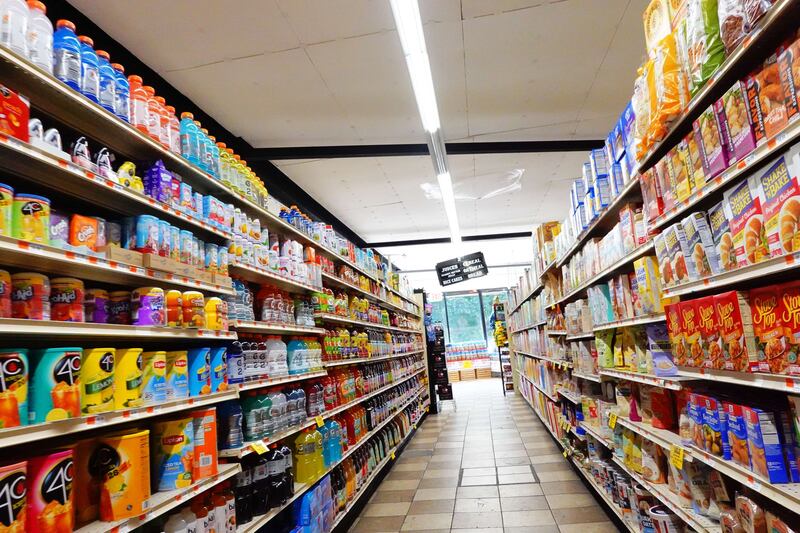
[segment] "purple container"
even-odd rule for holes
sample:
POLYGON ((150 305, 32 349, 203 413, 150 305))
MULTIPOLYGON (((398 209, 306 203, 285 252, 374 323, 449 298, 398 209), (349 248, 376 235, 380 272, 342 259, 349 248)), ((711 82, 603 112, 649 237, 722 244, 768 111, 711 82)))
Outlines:
POLYGON ((729 154, 729 165, 743 159, 756 148, 756 142, 745 98, 746 92, 742 83, 738 81, 713 105, 723 137, 727 145, 729 154))
POLYGON ((163 289, 156 287, 143 287, 133 291, 131 295, 131 311, 132 321, 134 325, 143 326, 164 326, 166 317, 165 308, 165 297, 163 289))
POLYGON ((69 242, 69 216, 57 211, 51 210, 50 219, 50 245, 59 248, 63 248, 69 242))
POLYGON ((159 160, 151 167, 146 171, 144 182, 145 190, 145 194, 167 205, 171 205, 172 191, 172 175, 165 167, 162 161, 159 160))
POLYGON ((129 325, 131 322, 131 293, 128 291, 114 291, 109 294, 108 317, 108 323, 113 324, 120 324, 129 325))
POLYGON ((85 318, 86 322, 97 323, 108 323, 109 319, 109 297, 107 291, 100 289, 87 289, 85 295, 84 306, 85 318))

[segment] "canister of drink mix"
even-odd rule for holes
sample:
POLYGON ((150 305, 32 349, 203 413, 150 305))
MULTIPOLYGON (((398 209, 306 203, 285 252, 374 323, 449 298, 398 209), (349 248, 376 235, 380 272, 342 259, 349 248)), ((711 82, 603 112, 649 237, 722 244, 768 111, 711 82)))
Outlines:
POLYGON ((98 473, 102 483, 100 493, 100 520, 105 521, 114 521, 139 515, 147 511, 150 492, 150 474, 149 429, 132 433, 122 433, 99 438, 99 445, 94 451, 90 460, 90 469, 98 473))
POLYGON ((114 409, 114 378, 116 350, 112 348, 93 348, 84 349, 81 364, 80 379, 82 387, 81 394, 81 409, 83 414, 92 414, 106 412, 114 409))
POLYGON ((190 416, 174 420, 155 422, 152 427, 151 439, 152 461, 152 487, 154 491, 168 491, 187 487, 192 484, 192 463, 194 452, 194 439, 193 420, 190 416))
POLYGON ((184 398, 188 398, 189 393, 188 384, 188 352, 184 350, 166 352, 166 382, 167 400, 170 401, 184 398))
POLYGON ((9 349, 0 349, 0 429, 27 425, 28 396, 29 386, 28 382, 29 368, 29 361, 28 350, 24 348, 11 348, 9 349))
POLYGON ((77 417, 81 415, 81 371, 82 349, 78 347, 54 347, 32 351, 30 355, 30 386, 28 413, 29 423, 35 424, 77 417))
POLYGON ((150 351, 142 353, 143 378, 142 391, 143 405, 152 405, 165 402, 167 399, 167 389, 166 374, 167 370, 166 355, 166 351, 150 351))
POLYGON ((121 409, 137 407, 143 405, 143 361, 141 348, 124 348, 116 350, 116 362, 114 374, 114 403, 116 409, 121 409))
POLYGON ((51 454, 34 457, 28 460, 27 473, 28 514, 25 531, 34 533, 73 532, 73 480, 74 474, 73 453, 72 449, 66 449, 51 454))

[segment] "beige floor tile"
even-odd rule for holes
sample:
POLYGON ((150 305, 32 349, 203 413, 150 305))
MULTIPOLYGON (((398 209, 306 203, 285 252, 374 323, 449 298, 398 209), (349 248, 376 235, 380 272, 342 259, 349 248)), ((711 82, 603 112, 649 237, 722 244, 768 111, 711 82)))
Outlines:
POLYGON ((530 462, 535 465, 540 464, 556 463, 560 463, 564 461, 563 455, 559 453, 549 454, 530 456, 530 462))
POLYGON ((498 475, 498 484, 503 485, 526 483, 535 483, 536 480, 531 472, 526 473, 498 475))
POLYGON ((474 486, 489 485, 493 485, 497 484, 497 478, 494 474, 489 476, 480 476, 462 477, 461 482, 461 486, 474 486))
POLYGON ((458 486, 459 481, 459 477, 451 477, 447 478, 422 479, 417 489, 441 488, 450 487, 454 487, 458 486))
POLYGON ((475 486, 473 487, 458 487, 457 498, 494 498, 499 496, 498 487, 496 486, 475 486))
POLYGON ((499 475, 520 474, 531 473, 531 468, 527 465, 518 465, 516 466, 502 466, 497 468, 497 472, 499 475))
POLYGON ((447 487, 445 488, 432 488, 418 489, 413 499, 414 501, 433 500, 454 499, 456 495, 456 487, 447 487))
POLYGON ((412 502, 397 502, 395 503, 371 503, 365 507, 361 515, 362 516, 405 516, 412 502))
POLYGON ((440 441, 435 444, 435 447, 437 450, 442 449, 459 449, 463 447, 463 442, 457 441, 459 442, 440 441))
MULTIPOLYGON (((479 533, 504 533, 503 528, 481 528, 479 533)), ((469 529, 451 528, 450 533, 475 533, 475 529, 469 529)))
POLYGON ((547 525, 552 525, 557 524, 549 510, 528 510, 526 511, 511 511, 502 513, 504 527, 536 526, 547 525))
POLYGON ((463 477, 484 476, 491 475, 495 474, 495 467, 485 467, 483 468, 469 468, 463 470, 463 477))
POLYGON ((556 509, 552 510, 552 514, 559 525, 566 524, 576 524, 600 522, 609 518, 605 511, 600 506, 596 505, 585 507, 579 507, 556 509))
POLYGON ((568 471, 540 472, 542 473, 537 472, 537 476, 540 482, 563 481, 573 480, 577 480, 578 478, 576 474, 570 470, 568 471))
POLYGON ((525 457, 527 454, 526 450, 522 448, 515 449, 496 449, 494 454, 496 458, 525 457))
POLYGON ((563 524, 559 526, 560 533, 617 533, 619 530, 613 522, 605 521, 605 522, 573 524, 563 524))
POLYGON ((567 497, 564 495, 557 495, 555 494, 546 496, 550 509, 567 509, 584 507, 588 507, 593 505, 597 505, 597 501, 593 495, 589 493, 585 494, 571 494, 567 497))
POLYGON ((452 513, 454 509, 455 499, 448 499, 446 500, 427 500, 411 502, 407 514, 411 515, 420 514, 452 513))
POLYGON ((401 531, 412 531, 438 529, 449 529, 452 521, 452 513, 436 513, 434 514, 407 515, 402 525, 401 531))
POLYGON ((417 488, 420 480, 418 479, 414 479, 410 480, 384 480, 379 486, 377 490, 380 491, 407 490, 413 489, 417 488))
POLYGON ((527 483, 529 484, 507 485, 501 485, 499 488, 499 493, 501 497, 537 496, 542 496, 542 488, 536 483, 527 483))
POLYGON ((460 474, 460 468, 449 468, 445 469, 433 468, 429 468, 424 472, 423 479, 448 478, 455 477, 457 478, 460 474))
POLYGON ((543 496, 521 496, 517 497, 501 497, 501 505, 502 511, 512 511, 535 510, 539 510, 548 509, 548 500, 543 496))
POLYGON ((460 513, 498 512, 501 510, 499 498, 456 498, 455 512, 460 513))
POLYGON ((398 461, 392 468, 393 471, 401 472, 418 471, 425 471, 428 466, 428 462, 410 463, 402 463, 398 461))
POLYGON ((527 456, 522 457, 516 457, 502 458, 496 459, 496 465, 499 467, 504 466, 508 466, 529 465, 532 459, 527 456))
POLYGON ((405 519, 405 516, 390 516, 388 517, 361 517, 351 530, 352 533, 370 533, 395 532, 400 531, 405 519))
POLYGON ((381 491, 380 486, 370 500, 373 503, 387 503, 402 502, 404 501, 409 502, 413 500, 416 490, 381 491))
POLYGON ((493 512, 488 511, 482 512, 467 513, 457 512, 453 513, 452 527, 462 529, 502 528, 503 524, 502 516, 499 511, 493 512))
POLYGON ((569 481, 560 481, 540 483, 543 493, 547 495, 574 494, 588 493, 588 490, 582 482, 578 480, 573 480, 569 481))
POLYGON ((492 457, 484 458, 486 457, 478 459, 463 459, 461 463, 461 468, 482 468, 495 466, 495 461, 492 457))
POLYGON ((504 527, 504 533, 560 533, 557 525, 548 525, 546 526, 534 526, 512 527, 504 527))
POLYGON ((568 471, 572 471, 571 464, 564 460, 563 455, 561 455, 562 461, 558 462, 541 464, 534 466, 534 470, 538 473, 543 472, 568 471))
POLYGON ((396 468, 392 468, 392 471, 386 476, 385 480, 407 480, 420 479, 423 477, 424 471, 420 470, 408 471, 397 470, 396 468))
POLYGON ((438 466, 434 466, 435 464, 447 462, 450 463, 458 461, 458 462, 462 461, 458 455, 448 454, 441 454, 443 455, 438 455, 430 457, 429 463, 431 464, 431 468, 439 468, 438 466))

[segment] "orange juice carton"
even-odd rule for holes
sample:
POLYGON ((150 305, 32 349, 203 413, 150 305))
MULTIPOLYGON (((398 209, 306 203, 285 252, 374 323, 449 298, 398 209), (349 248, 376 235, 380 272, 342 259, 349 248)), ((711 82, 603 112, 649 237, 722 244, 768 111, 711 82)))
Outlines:
POLYGON ((93 348, 84 349, 81 362, 80 379, 82 387, 81 402, 82 414, 92 414, 106 412, 114 409, 114 379, 116 350, 112 348, 93 348))
POLYGON ((737 263, 740 267, 760 262, 769 257, 769 251, 766 239, 762 206, 758 182, 751 177, 726 191, 724 195, 728 211, 731 216, 730 226, 737 263))
POLYGON ((682 227, 680 223, 675 223, 666 229, 664 236, 667 253, 669 257, 673 276, 675 280, 676 284, 684 283, 697 277, 693 262, 688 248, 688 244, 682 227))
POLYGON ((800 251, 800 181, 797 177, 800 173, 800 159, 797 145, 775 160, 757 175, 761 196, 766 240, 770 255, 774 257, 800 251))
POLYGON ((681 328, 683 332, 683 339, 686 349, 686 358, 685 365, 691 367, 704 367, 704 357, 701 340, 700 323, 695 300, 690 300, 680 303, 680 312, 681 328))
POLYGON ((682 220, 681 223, 687 243, 687 248, 698 277, 704 277, 721 272, 718 255, 715 247, 712 233, 708 221, 704 212, 694 212, 682 220))
POLYGON ((29 130, 28 126, 30 117, 30 104, 28 99, 4 85, 0 84, 0 133, 9 135, 25 142, 29 142, 29 130))
POLYGON ((778 437, 779 429, 774 413, 753 407, 743 406, 743 412, 747 430, 749 447, 751 458, 751 470, 756 474, 766 479, 771 483, 788 483, 790 479, 781 444, 778 437))
POLYGON ((743 372, 749 371, 751 361, 757 361, 757 352, 753 327, 751 309, 745 294, 737 291, 730 291, 713 296, 719 330, 720 343, 722 350, 722 358, 714 361, 720 366, 713 367, 718 369, 743 372))
POLYGON ((150 481, 149 430, 143 430, 132 433, 123 433, 101 437, 98 445, 90 459, 90 464, 96 468, 102 483, 100 489, 100 520, 105 521, 114 521, 140 515, 149 509, 150 481))
POLYGON ((683 331, 681 326, 680 311, 680 303, 673 303, 665 306, 665 314, 667 330, 671 349, 674 359, 676 365, 686 365, 686 349, 683 340, 683 331))
POLYGON ((154 491, 169 491, 190 486, 193 482, 192 473, 192 467, 194 452, 194 438, 193 421, 191 417, 159 422, 153 424, 150 438, 152 454, 152 487, 154 491))
POLYGON ((721 368, 723 357, 719 330, 718 319, 715 308, 713 296, 707 296, 694 300, 696 308, 700 337, 701 348, 703 352, 703 356, 702 367, 709 368, 721 368))
POLYGON ((31 353, 30 364, 30 386, 28 416, 30 424, 37 424, 81 416, 81 383, 80 378, 82 351, 80 347, 55 347, 40 350, 36 350, 31 353))
POLYGON ((659 234, 654 237, 654 249, 659 268, 661 282, 664 287, 670 287, 675 285, 675 281, 670 260, 668 253, 664 234, 659 234))
POLYGON ((192 477, 195 482, 216 475, 218 470, 216 407, 199 410, 191 412, 194 435, 194 450, 192 466, 192 477))
POLYGON ((772 138, 784 128, 788 121, 787 112, 783 89, 781 85, 777 54, 773 54, 765 60, 760 69, 756 70, 745 78, 745 87, 748 107, 748 111, 753 128, 756 143, 760 144, 772 138))
POLYGON ((114 399, 116 409, 123 409, 137 407, 143 405, 143 365, 142 348, 121 348, 116 351, 116 366, 114 374, 114 386, 115 390, 114 399))
POLYGON ((779 291, 777 287, 775 285, 750 290, 750 304, 752 315, 753 328, 756 341, 757 359, 750 361, 750 370, 754 372, 772 372, 776 369, 783 369, 783 360, 788 343, 784 335, 783 325, 781 319, 781 305, 779 291))
POLYGON ((710 208, 708 212, 708 218, 715 249, 719 262, 719 267, 721 271, 729 271, 735 269, 738 265, 729 222, 730 216, 727 209, 727 202, 721 201, 710 208))
POLYGON ((74 475, 73 452, 70 448, 47 455, 35 457, 28 460, 27 475, 28 515, 26 523, 26 531, 34 533, 69 532, 73 531, 73 479, 74 475))
POLYGON ((27 349, 21 348, 11 348, 9 349, 0 349, 0 429, 9 428, 28 424, 29 372, 29 354, 27 349))
POLYGON ((28 519, 26 482, 27 460, 13 464, 0 466, 0 510, 0 525, 3 531, 10 533, 24 533, 29 530, 27 523, 28 519))
POLYGON ((633 265, 636 276, 638 297, 645 315, 663 312, 659 279, 658 265, 654 256, 645 256, 636 260, 633 265))
POLYGON ((784 373, 792 375, 800 375, 800 362, 798 358, 800 354, 800 282, 792 282, 778 286, 780 301, 780 320, 787 343, 784 355, 780 360, 770 361, 771 372, 776 373, 784 373))

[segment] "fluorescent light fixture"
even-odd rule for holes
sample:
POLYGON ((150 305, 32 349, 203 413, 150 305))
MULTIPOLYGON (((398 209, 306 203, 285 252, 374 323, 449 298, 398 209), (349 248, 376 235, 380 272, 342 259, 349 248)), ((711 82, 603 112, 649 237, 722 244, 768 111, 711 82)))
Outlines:
POLYGON ((428 133, 440 129, 440 122, 431 72, 417 0, 391 0, 391 5, 396 25, 405 57, 415 97, 423 126, 428 133))
POLYGON ((455 201, 452 184, 452 180, 449 172, 437 175, 437 179, 441 193, 446 215, 448 220, 451 236, 451 243, 456 244, 461 244, 461 238, 456 209, 455 201))

